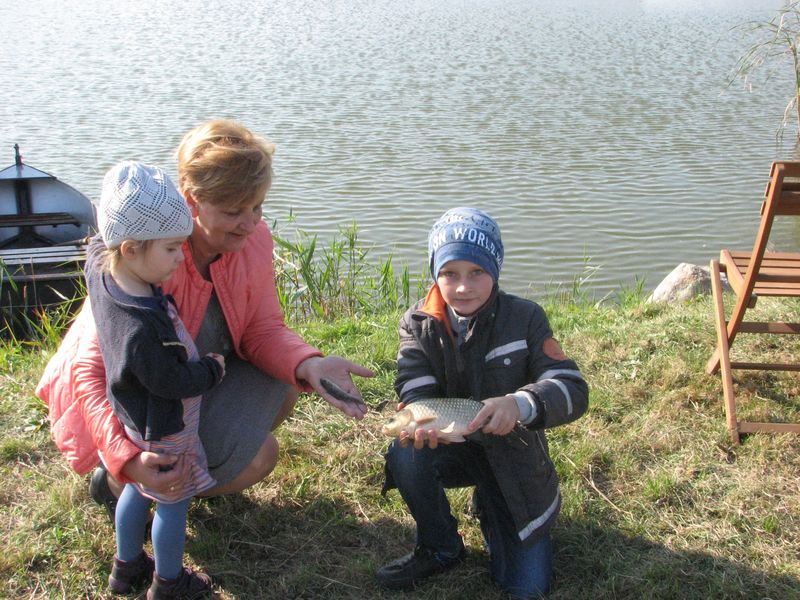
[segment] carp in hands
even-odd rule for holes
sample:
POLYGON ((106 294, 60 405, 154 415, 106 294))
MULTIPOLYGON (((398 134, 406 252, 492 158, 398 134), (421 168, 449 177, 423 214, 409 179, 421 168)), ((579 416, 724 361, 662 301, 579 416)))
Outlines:
POLYGON ((473 433, 468 427, 478 413, 485 406, 482 402, 461 398, 434 398, 418 400, 408 404, 402 409, 393 415, 382 427, 382 433, 391 437, 398 437, 403 430, 413 439, 416 429, 437 430, 437 439, 452 442, 463 442, 466 436, 473 433))

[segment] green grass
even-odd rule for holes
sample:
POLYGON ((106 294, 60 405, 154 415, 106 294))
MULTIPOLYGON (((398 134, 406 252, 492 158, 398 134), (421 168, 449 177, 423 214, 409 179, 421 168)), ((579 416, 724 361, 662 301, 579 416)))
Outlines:
MULTIPOLYGON (((800 590, 800 436, 753 434, 740 447, 731 446, 725 429, 719 378, 703 371, 714 340, 711 302, 706 298, 682 306, 662 307, 630 302, 622 305, 545 301, 554 328, 565 349, 578 360, 591 386, 591 410, 576 423, 549 431, 551 450, 561 478, 564 506, 554 531, 555 575, 552 599, 629 598, 797 598, 800 590)), ((392 389, 398 310, 361 318, 301 322, 296 326, 310 342, 373 367, 379 375, 358 382, 372 410, 362 422, 350 421, 314 396, 304 396, 291 419, 278 432, 283 458, 270 478, 240 495, 195 501, 190 514, 186 561, 211 573, 221 598, 502 598, 490 581, 478 523, 467 514, 470 490, 453 490, 450 495, 469 549, 466 565, 407 595, 384 592, 375 585, 374 572, 384 562, 408 551, 413 543, 413 524, 396 492, 381 497, 384 440, 378 426, 395 405, 392 389)), ((105 583, 114 549, 113 530, 104 512, 87 497, 87 480, 71 472, 54 447, 42 422, 46 410, 33 396, 34 386, 53 344, 5 344, 0 351, 0 513, 0 598, 106 598, 105 583)), ((737 379, 742 414, 782 420, 800 420, 797 376, 743 372, 737 379)), ((757 343, 741 337, 741 351, 791 352, 783 338, 757 343)), ((796 307, 763 303, 762 310, 796 311, 796 307)))

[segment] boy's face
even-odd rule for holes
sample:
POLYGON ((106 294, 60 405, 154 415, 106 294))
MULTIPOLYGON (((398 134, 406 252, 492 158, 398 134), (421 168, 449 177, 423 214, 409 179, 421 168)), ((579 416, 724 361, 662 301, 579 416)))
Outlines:
POLYGON ((456 260, 445 263, 437 277, 438 286, 446 303, 460 316, 470 316, 477 312, 488 300, 494 286, 494 281, 491 275, 474 262, 461 260, 456 260))

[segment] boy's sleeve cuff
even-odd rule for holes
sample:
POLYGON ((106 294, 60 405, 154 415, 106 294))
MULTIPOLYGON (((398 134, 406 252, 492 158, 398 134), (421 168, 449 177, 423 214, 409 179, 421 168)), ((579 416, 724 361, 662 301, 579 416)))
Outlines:
POLYGON ((518 391, 510 395, 515 399, 520 415, 519 422, 524 425, 527 425, 535 421, 538 416, 538 407, 532 394, 526 391, 518 391))

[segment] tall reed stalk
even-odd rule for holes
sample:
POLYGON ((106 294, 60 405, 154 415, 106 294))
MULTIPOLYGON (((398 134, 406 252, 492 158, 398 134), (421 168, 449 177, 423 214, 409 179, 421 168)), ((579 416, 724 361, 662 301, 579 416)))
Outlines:
POLYGON ((753 21, 740 25, 735 28, 746 31, 756 39, 739 58, 729 79, 729 86, 737 79, 742 79, 749 90, 752 86, 755 73, 762 72, 765 84, 777 69, 776 63, 788 63, 792 67, 793 91, 785 107, 782 121, 775 136, 780 140, 790 119, 794 118, 797 122, 797 137, 800 141, 800 62, 798 50, 800 43, 800 0, 788 0, 769 21, 753 21))
POLYGON ((415 288, 407 267, 403 267, 399 274, 395 271, 391 256, 374 262, 369 255, 370 250, 359 242, 358 224, 354 223, 349 227, 342 227, 326 247, 318 246, 318 236, 299 229, 295 233, 293 240, 286 237, 273 224, 275 277, 279 300, 287 320, 301 320, 311 317, 325 319, 351 317, 361 314, 375 314, 408 306, 423 293, 419 283, 415 288))

